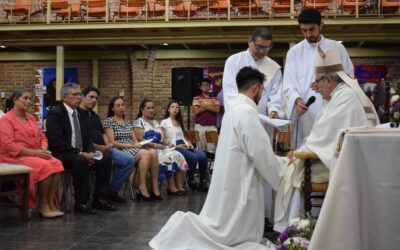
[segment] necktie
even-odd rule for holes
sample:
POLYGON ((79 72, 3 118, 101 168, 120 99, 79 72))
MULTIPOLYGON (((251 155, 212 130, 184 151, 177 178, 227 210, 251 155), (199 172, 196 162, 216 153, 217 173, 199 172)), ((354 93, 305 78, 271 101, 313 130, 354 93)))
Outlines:
POLYGON ((75 133, 75 148, 79 150, 82 150, 82 140, 81 131, 79 123, 78 116, 76 111, 73 111, 73 121, 75 133))

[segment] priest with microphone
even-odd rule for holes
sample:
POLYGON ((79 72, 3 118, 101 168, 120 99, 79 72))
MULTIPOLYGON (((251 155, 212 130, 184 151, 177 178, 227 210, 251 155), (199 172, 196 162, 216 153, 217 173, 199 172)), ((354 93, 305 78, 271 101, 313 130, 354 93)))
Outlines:
MULTIPOLYGON (((317 46, 317 55, 315 65, 315 71, 320 77, 312 84, 318 94, 324 101, 324 105, 318 114, 312 126, 310 135, 304 141, 304 143, 295 151, 310 151, 316 154, 320 161, 313 163, 311 179, 313 183, 329 182, 329 170, 335 163, 335 152, 339 130, 345 128, 363 126, 376 126, 380 122, 373 105, 358 84, 357 80, 350 77, 344 72, 337 46, 334 45, 330 50, 324 52, 317 46)), ((293 159, 293 152, 289 152, 284 168, 285 172, 284 176, 277 187, 272 186, 277 192, 275 201, 274 230, 281 231, 285 228, 290 220, 299 216, 302 209, 301 203, 300 189, 304 174, 304 163, 299 159, 293 159)), ((310 106, 315 101, 315 97, 311 96, 308 100, 305 106, 310 106)))

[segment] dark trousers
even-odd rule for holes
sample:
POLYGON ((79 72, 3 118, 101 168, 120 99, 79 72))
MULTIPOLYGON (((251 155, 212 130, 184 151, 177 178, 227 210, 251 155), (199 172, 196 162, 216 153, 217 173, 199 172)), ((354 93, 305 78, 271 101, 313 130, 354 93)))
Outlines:
POLYGON ((72 175, 74 188, 75 204, 87 204, 90 199, 89 172, 93 170, 95 173, 95 183, 94 198, 95 200, 101 197, 105 193, 109 190, 109 186, 111 171, 112 163, 111 156, 104 154, 101 160, 96 160, 94 165, 90 166, 84 157, 78 154, 59 154, 55 156, 55 157, 62 161, 65 170, 72 175))
MULTIPOLYGON (((203 151, 195 149, 191 150, 179 148, 175 149, 182 154, 187 162, 189 167, 189 170, 187 171, 187 175, 189 182, 193 182, 197 163, 199 164, 199 166, 200 182, 205 181, 207 181, 207 168, 208 160, 206 155, 203 151)), ((176 145, 179 145, 183 143, 183 141, 179 140, 176 143, 176 145)))

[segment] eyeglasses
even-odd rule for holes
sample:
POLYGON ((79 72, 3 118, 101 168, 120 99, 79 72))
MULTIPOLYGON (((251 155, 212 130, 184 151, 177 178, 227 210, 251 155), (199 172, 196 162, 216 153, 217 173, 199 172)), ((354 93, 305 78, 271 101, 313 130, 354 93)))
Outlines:
POLYGON ((318 89, 320 87, 318 86, 324 79, 325 81, 326 77, 323 77, 311 83, 311 87, 314 87, 318 89))
POLYGON ((256 50, 261 50, 268 51, 272 48, 272 44, 271 46, 266 46, 255 44, 254 45, 254 46, 256 50))

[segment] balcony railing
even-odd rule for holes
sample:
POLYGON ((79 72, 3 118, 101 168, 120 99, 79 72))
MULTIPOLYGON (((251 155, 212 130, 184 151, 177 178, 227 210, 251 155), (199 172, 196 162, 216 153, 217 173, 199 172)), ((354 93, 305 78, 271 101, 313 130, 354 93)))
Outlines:
POLYGON ((345 17, 373 17, 400 16, 400 0, 10 0, 0 0, 0 23, 38 23, 83 22, 136 22, 181 20, 185 21, 196 20, 220 20, 243 19, 253 19, 296 18, 303 8, 314 8, 319 10, 323 16, 336 18, 345 17))

